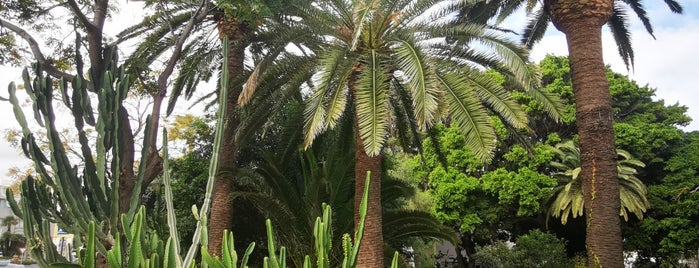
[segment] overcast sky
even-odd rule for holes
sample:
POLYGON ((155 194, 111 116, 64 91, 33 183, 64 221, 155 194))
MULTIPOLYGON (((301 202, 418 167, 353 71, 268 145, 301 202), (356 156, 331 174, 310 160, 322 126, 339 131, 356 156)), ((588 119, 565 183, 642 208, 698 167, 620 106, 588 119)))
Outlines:
MULTIPOLYGON (((667 104, 679 103, 689 108, 688 115, 697 120, 683 130, 688 131, 699 130, 699 91, 695 79, 699 79, 699 27, 699 0, 677 0, 686 8, 683 15, 673 15, 661 0, 644 3, 654 26, 656 41, 647 33, 635 17, 631 17, 633 45, 636 57, 634 70, 628 71, 619 57, 611 35, 605 30, 603 40, 605 63, 610 65, 617 72, 628 75, 640 85, 647 85, 656 89, 657 99, 664 99, 667 104)), ((551 26, 543 40, 537 44, 531 53, 532 60, 538 63, 546 54, 567 55, 566 41, 563 35, 551 26)), ((29 163, 20 153, 11 148, 4 138, 0 140, 0 184, 9 184, 4 175, 7 170, 14 166, 22 168, 28 167, 29 163)), ((115 33, 139 19, 143 13, 142 3, 129 2, 128 7, 121 7, 121 14, 107 22, 106 32, 115 33)), ((19 70, 0 66, 0 96, 8 97, 6 89, 10 81, 21 82, 19 70)), ((10 128, 18 129, 9 103, 0 101, 0 132, 10 128)), ((523 15, 508 21, 505 25, 517 30, 522 27, 516 26, 524 21, 523 15)))

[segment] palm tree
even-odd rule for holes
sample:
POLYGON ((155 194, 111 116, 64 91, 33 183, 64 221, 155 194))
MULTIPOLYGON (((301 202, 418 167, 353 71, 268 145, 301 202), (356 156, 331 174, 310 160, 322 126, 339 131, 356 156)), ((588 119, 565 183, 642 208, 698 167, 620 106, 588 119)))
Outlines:
MULTIPOLYGON (((552 174, 557 178, 560 184, 555 188, 549 208, 549 215, 556 217, 560 217, 563 224, 566 224, 569 214, 573 217, 582 216, 584 212, 584 208, 582 186, 582 181, 579 175, 581 171, 580 162, 580 149, 575 145, 573 141, 568 141, 563 143, 557 144, 554 151, 559 160, 551 162, 551 167, 561 171, 552 174)), ((617 148, 617 153, 620 159, 617 163, 617 169, 619 185, 619 195, 621 203, 621 208, 618 214, 628 221, 628 212, 635 214, 639 220, 643 220, 643 215, 650 206, 649 202, 646 196, 647 191, 645 186, 636 176, 637 172, 636 168, 646 167, 644 163, 634 158, 626 151, 617 148)))
MULTIPOLYGON (((326 130, 335 127, 345 112, 354 120, 355 132, 355 208, 364 188, 369 187, 369 208, 363 242, 359 255, 359 267, 383 267, 382 213, 380 180, 374 179, 368 186, 364 185, 364 178, 369 171, 373 178, 381 178, 381 152, 391 127, 400 129, 401 123, 424 131, 445 117, 462 130, 475 155, 486 161, 491 157, 496 138, 488 111, 492 111, 516 128, 526 128, 527 118, 523 111, 511 98, 509 92, 481 71, 482 67, 495 69, 524 88, 531 89, 536 80, 535 72, 527 63, 525 50, 501 37, 497 32, 476 24, 453 27, 439 21, 449 19, 449 9, 432 13, 428 10, 442 1, 432 0, 417 1, 409 0, 385 1, 376 0, 350 1, 323 0, 305 8, 303 18, 312 32, 326 42, 314 55, 317 61, 309 88, 311 94, 305 112, 305 148, 309 147, 317 136, 326 130), (474 41, 482 45, 472 47, 474 41)), ((555 107, 553 103, 547 102, 548 107, 555 107)))
MULTIPOLYGON (((617 194, 619 186, 617 176, 612 117, 611 98, 602 55, 601 27, 608 22, 615 38, 619 52, 627 65, 633 65, 633 56, 627 24, 625 3, 634 11, 648 31, 652 34, 651 24, 641 3, 637 0, 616 1, 612 0, 558 1, 554 0, 544 0, 542 5, 534 12, 529 24, 525 29, 522 42, 530 46, 543 36, 549 21, 559 30, 566 35, 568 46, 573 87, 576 101, 576 122, 580 137, 581 159, 581 174, 586 214, 595 216, 587 219, 587 251, 590 265, 609 267, 623 267, 623 251, 620 224, 617 213, 620 207, 620 201, 617 194)), ((492 15, 500 12, 501 18, 510 14, 518 7, 525 4, 530 12, 538 5, 533 1, 506 0, 482 6, 480 10, 466 9, 463 14, 481 14, 492 15)), ((675 0, 665 0, 671 11, 681 13, 682 7, 675 0)))
MULTIPOLYGON (((223 231, 232 229, 233 208, 231 195, 233 188, 233 171, 237 164, 240 143, 236 136, 240 121, 240 108, 238 100, 243 92, 243 82, 255 82, 254 72, 244 65, 247 56, 246 49, 252 48, 252 52, 266 51, 254 56, 253 60, 275 53, 275 44, 286 44, 291 39, 295 38, 293 34, 274 32, 271 26, 279 23, 284 18, 279 14, 283 11, 292 11, 278 1, 270 0, 256 1, 256 8, 251 8, 248 2, 224 1, 198 6, 190 1, 176 1, 172 3, 155 2, 157 13, 118 35, 117 43, 139 36, 146 36, 145 40, 127 60, 133 69, 141 71, 137 75, 150 72, 149 66, 162 55, 166 53, 172 44, 171 40, 177 30, 184 27, 190 18, 198 14, 200 18, 193 32, 194 37, 182 49, 182 57, 167 108, 167 114, 171 113, 177 100, 182 95, 190 99, 200 81, 209 79, 224 62, 228 65, 228 94, 225 126, 223 132, 223 143, 219 152, 221 169, 215 181, 209 222, 208 245, 209 252, 215 256, 220 255, 223 231), (220 57, 221 46, 217 39, 222 39, 228 36, 230 52, 227 60, 220 57), (277 40, 270 40, 269 36, 274 36, 277 40), (201 6, 207 9, 200 13, 201 6)), ((146 89, 152 86, 153 82, 142 79, 140 81, 146 89)), ((209 96, 217 94, 213 92, 209 96)))
MULTIPOLYGON (((313 250, 309 244, 303 241, 313 241, 313 229, 316 218, 322 215, 322 204, 326 203, 334 208, 333 234, 352 233, 353 223, 347 220, 353 218, 353 168, 349 165, 354 159, 353 145, 353 120, 347 116, 331 133, 320 136, 311 149, 299 151, 302 141, 302 129, 298 127, 303 121, 303 103, 299 94, 292 103, 285 108, 286 112, 274 118, 264 131, 266 135, 260 135, 255 145, 244 149, 247 157, 254 158, 251 169, 238 169, 234 197, 246 199, 268 218, 275 222, 285 223, 275 225, 277 238, 282 245, 295 245, 289 254, 291 263, 300 268, 303 261, 303 256, 310 254, 313 250)), ((410 199, 415 193, 410 185, 395 178, 386 178, 381 181, 383 217, 387 219, 382 225, 385 247, 391 248, 390 252, 403 251, 405 243, 409 238, 438 239, 452 242, 457 239, 453 230, 440 224, 430 213, 405 209, 396 200, 410 199)), ((332 244, 331 263, 337 264, 342 258, 342 237, 334 235, 332 244)))

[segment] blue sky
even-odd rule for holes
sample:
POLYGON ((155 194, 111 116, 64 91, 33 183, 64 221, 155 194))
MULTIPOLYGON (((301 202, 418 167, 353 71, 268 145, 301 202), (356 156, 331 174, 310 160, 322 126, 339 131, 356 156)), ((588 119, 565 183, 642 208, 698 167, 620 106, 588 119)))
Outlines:
MULTIPOLYGON (((605 61, 617 72, 627 75, 642 85, 647 85, 656 89, 657 99, 664 99, 667 104, 679 103, 688 107, 688 114, 697 121, 686 127, 685 131, 699 130, 699 93, 698 83, 693 79, 699 79, 699 0, 678 0, 684 7, 684 15, 672 14, 662 0, 644 1, 644 3, 654 26, 656 41, 647 33, 636 17, 630 17, 632 24, 632 35, 636 57, 634 70, 627 71, 617 52, 610 33, 604 33, 603 41, 605 61)), ((535 46, 531 53, 532 60, 538 63, 546 54, 567 55, 566 38, 553 27, 550 27, 544 39, 535 46)), ((28 167, 29 163, 20 153, 11 148, 5 140, 0 138, 0 184, 8 184, 3 175, 11 167, 16 166, 22 168, 28 167)), ((121 15, 117 15, 113 21, 107 22, 105 31, 115 33, 139 18, 144 11, 140 7, 141 3, 131 1, 127 4, 136 9, 122 8, 121 15)), ((19 70, 0 67, 0 96, 7 97, 5 89, 10 81, 21 81, 19 70)), ((0 114, 5 115, 4 120, 0 120, 0 131, 10 128, 18 128, 13 116, 9 103, 0 102, 0 114)), ((520 31, 525 16, 521 14, 506 22, 506 26, 520 31)))

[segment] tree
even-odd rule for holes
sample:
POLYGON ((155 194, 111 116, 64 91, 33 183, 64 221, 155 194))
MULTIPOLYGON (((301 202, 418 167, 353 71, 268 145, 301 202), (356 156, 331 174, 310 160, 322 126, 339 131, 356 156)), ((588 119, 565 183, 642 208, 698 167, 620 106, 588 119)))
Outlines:
POLYGON ((212 206, 208 241, 209 251, 215 256, 220 255, 223 230, 232 228, 233 208, 231 195, 234 179, 232 170, 236 169, 242 140, 236 135, 241 125, 241 109, 237 102, 244 102, 250 99, 254 90, 244 90, 243 84, 247 88, 254 88, 258 81, 259 73, 264 72, 266 65, 264 60, 273 61, 289 42, 300 35, 274 31, 276 24, 289 18, 282 15, 294 10, 295 5, 277 0, 253 0, 249 1, 204 1, 201 7, 192 6, 191 1, 175 1, 173 8, 161 2, 153 2, 159 12, 144 22, 119 34, 122 40, 145 35, 147 42, 143 43, 131 57, 130 62, 139 69, 138 73, 148 73, 148 66, 169 48, 166 33, 184 27, 186 18, 194 17, 200 9, 203 16, 196 21, 202 23, 196 27, 199 38, 187 44, 183 50, 185 55, 180 63, 181 69, 173 85, 173 92, 167 108, 168 113, 172 112, 177 99, 183 93, 190 98, 200 80, 208 80, 224 60, 228 65, 228 87, 227 120, 224 131, 224 142, 220 150, 222 171, 217 177, 212 206), (227 59, 219 58, 220 47, 209 33, 215 25, 219 38, 228 37, 231 51, 227 59), (246 57, 254 62, 255 70, 251 71, 244 64, 246 57), (246 55, 247 48, 256 55, 246 55))
MULTIPOLYGON (((640 221, 632 218, 622 223, 622 234, 624 238, 624 251, 637 251, 639 264, 648 262, 652 265, 678 265, 678 259, 689 258, 695 254, 694 250, 687 251, 687 249, 697 248, 694 233, 696 228, 688 224, 694 221, 692 210, 686 206, 697 195, 685 194, 696 187, 694 160, 692 133, 684 133, 680 127, 688 124, 691 120, 686 114, 687 108, 678 103, 668 105, 661 99, 657 99, 655 95, 656 90, 647 86, 640 86, 626 76, 612 72, 608 67, 606 73, 610 88, 612 109, 614 115, 615 143, 617 148, 623 148, 647 166, 637 167, 635 176, 647 186, 647 198, 651 206, 644 214, 644 220, 640 221)), ((573 91, 570 82, 570 69, 568 61, 565 57, 547 56, 540 64, 542 71, 544 89, 561 95, 567 103, 563 121, 568 123, 560 125, 541 122, 537 119, 532 118, 534 131, 540 136, 545 136, 552 132, 558 132, 563 140, 574 139, 575 128, 573 91)), ((578 223, 569 221, 562 233, 566 235, 571 255, 575 253, 577 248, 584 249, 584 245, 578 245, 578 237, 569 235, 575 232, 575 227, 569 225, 578 223)), ((526 104, 525 109, 531 114, 540 114, 536 106, 526 104)), ((524 98, 525 104, 530 102, 524 98)), ((584 241, 584 234, 580 236, 584 241)))
POLYGON ((440 1, 363 1, 357 2, 319 1, 306 9, 309 15, 304 17, 317 35, 330 42, 317 52, 318 65, 311 86, 312 93, 305 114, 305 147, 309 146, 320 133, 335 126, 346 110, 355 120, 355 206, 364 187, 370 187, 369 208, 365 238, 360 254, 361 267, 383 267, 381 233, 380 181, 373 180, 371 185, 365 186, 362 179, 369 170, 373 177, 381 177, 381 153, 391 124, 407 126, 414 124, 413 129, 427 130, 448 114, 452 124, 459 127, 467 137, 467 144, 481 161, 490 159, 495 142, 495 132, 487 112, 494 111, 516 128, 526 127, 526 119, 523 112, 511 98, 509 92, 474 66, 492 67, 528 90, 535 84, 534 72, 527 64, 524 51, 519 47, 500 38, 498 34, 479 25, 469 25, 461 27, 450 27, 433 22, 444 15, 425 13, 440 1), (479 50, 471 46, 474 39, 493 50, 479 50), (438 42, 447 37, 455 41, 449 44, 438 42))
MULTIPOLYGON (((618 186, 615 161, 616 155, 614 147, 613 116, 608 80, 605 75, 601 41, 601 26, 609 22, 616 39, 620 54, 626 63, 633 62, 633 55, 621 1, 608 0, 588 1, 562 1, 546 0, 534 16, 525 30, 523 43, 531 44, 542 37, 549 19, 558 30, 565 34, 568 44, 572 81, 576 102, 576 121, 580 139, 583 191, 587 215, 596 215, 587 219, 587 245, 590 266, 623 267, 623 251, 619 221, 616 214, 621 204, 617 196, 618 186)), ((652 29, 650 23, 642 6, 639 1, 623 1, 630 5, 652 35, 652 29)), ((502 1, 492 7, 496 10, 503 7, 503 14, 508 15, 512 9, 525 1, 502 1)), ((681 6, 675 1, 665 1, 673 12, 681 12, 681 6)))
MULTIPOLYGON (((549 209, 549 214, 554 217, 560 218, 562 223, 566 224, 568 216, 572 214, 573 218, 583 215, 584 207, 582 188, 582 183, 579 176, 580 172, 580 150, 572 140, 566 142, 557 144, 554 151, 559 161, 551 161, 551 167, 560 171, 551 174, 558 179, 559 184, 554 190, 554 194, 549 209)), ((643 214, 651 206, 646 196, 647 191, 645 185, 636 176, 638 173, 636 169, 645 167, 645 164, 634 158, 627 152, 617 148, 617 153, 619 157, 617 165, 619 184, 619 194, 621 202, 621 207, 619 215, 623 216, 626 221, 628 221, 628 213, 634 213, 639 220, 643 220, 643 214)))
MULTIPOLYGON (((25 233, 29 240, 30 252, 36 261, 45 267, 50 263, 64 260, 56 251, 55 246, 50 241, 49 222, 56 222, 70 232, 84 238, 87 232, 88 222, 94 220, 101 225, 96 234, 98 241, 97 248, 103 258, 98 265, 106 265, 106 252, 114 243, 115 239, 121 239, 119 233, 121 226, 120 216, 126 214, 125 221, 129 224, 140 201, 142 192, 162 172, 162 163, 155 144, 160 122, 160 105, 167 92, 167 81, 172 73, 184 43, 195 22, 193 18, 186 21, 188 26, 173 39, 177 43, 158 79, 164 82, 149 93, 153 103, 151 115, 144 127, 144 137, 140 141, 139 128, 133 129, 128 110, 124 104, 133 84, 130 76, 120 67, 115 44, 106 43, 103 30, 109 11, 109 0, 96 0, 89 4, 70 0, 54 6, 40 6, 40 12, 51 12, 55 8, 65 8, 74 18, 72 25, 76 35, 70 56, 74 58, 74 68, 63 68, 45 57, 38 42, 18 24, 0 17, 0 25, 28 43, 28 48, 37 62, 31 73, 28 69, 23 73, 24 87, 30 98, 36 123, 46 131, 46 140, 40 141, 30 128, 16 94, 16 85, 10 84, 10 101, 14 107, 15 116, 22 130, 22 147, 25 155, 33 160, 37 177, 29 176, 20 187, 21 202, 12 205, 15 213, 22 218, 26 226, 25 233), (57 114, 54 108, 63 105, 68 111, 67 121, 74 123, 74 132, 78 142, 78 161, 71 157, 64 146, 64 139, 58 131, 57 114), (41 150, 40 143, 46 143, 48 150, 41 150), (135 155, 139 148, 142 154, 139 160, 135 155), (83 62, 83 54, 87 55, 87 61, 83 62)), ((41 0, 31 3, 48 4, 41 0)))
MULTIPOLYGON (((447 128, 439 126, 435 128, 434 139, 425 140, 423 154, 412 158, 413 173, 412 177, 426 179, 428 192, 433 196, 433 214, 444 224, 455 229, 459 233, 461 242, 457 246, 457 253, 465 249, 466 255, 457 254, 461 267, 475 267, 476 246, 490 244, 498 240, 507 240, 526 233, 533 228, 544 228, 544 218, 540 216, 546 202, 552 194, 552 189, 556 184, 555 180, 543 172, 553 157, 549 146, 544 143, 534 144, 531 155, 523 146, 506 144, 499 141, 498 149, 499 155, 492 164, 486 165, 473 155, 466 143, 464 136, 454 127, 447 128)), ((508 133, 501 124, 498 128, 498 139, 504 141, 508 133)))
POLYGON ((540 268, 548 267, 552 268, 565 267, 572 267, 571 261, 566 257, 565 250, 565 240, 560 239, 553 234, 547 233, 535 229, 527 233, 516 238, 513 248, 508 247, 508 245, 501 241, 491 245, 480 247, 476 256, 477 261, 481 267, 514 267, 531 268, 535 267, 540 268))
POLYGON ((11 227, 19 223, 18 219, 13 216, 10 215, 2 219, 2 225, 7 227, 7 233, 11 233, 11 227))

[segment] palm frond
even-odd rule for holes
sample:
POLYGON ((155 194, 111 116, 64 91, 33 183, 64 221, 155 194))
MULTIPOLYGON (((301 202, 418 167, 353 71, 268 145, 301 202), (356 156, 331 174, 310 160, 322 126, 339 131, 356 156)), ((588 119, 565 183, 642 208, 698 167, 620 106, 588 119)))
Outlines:
POLYGON ((509 92, 490 76, 474 70, 467 70, 467 72, 464 76, 465 81, 473 88, 475 89, 476 94, 507 122, 513 127, 522 129, 527 128, 528 120, 526 114, 519 104, 513 99, 509 92))
POLYGON ((535 101, 541 105, 546 113, 553 119, 559 123, 565 111, 565 106, 563 103, 563 101, 558 94, 542 90, 538 87, 534 87, 524 93, 529 96, 535 101))
POLYGON ((352 22, 353 29, 352 38, 350 44, 350 51, 354 51, 359 43, 360 37, 366 30, 365 28, 365 24, 368 24, 372 17, 374 12, 377 10, 377 5, 381 2, 378 0, 354 0, 352 5, 353 9, 352 11, 353 15, 352 22))
POLYGON ((384 235, 387 239, 386 243, 391 244, 394 248, 398 248, 407 238, 414 237, 429 238, 437 240, 443 240, 455 243, 458 241, 457 236, 453 229, 442 225, 434 216, 427 212, 407 210, 389 210, 383 213, 383 231, 384 235))
POLYGON ((438 90, 436 78, 434 72, 425 61, 425 57, 418 47, 414 44, 413 40, 407 38, 394 42, 397 67, 404 73, 406 82, 406 87, 412 94, 413 107, 419 128, 424 131, 427 128, 434 124, 439 117, 438 111, 440 98, 440 91, 438 90))
POLYGON ((374 50, 370 50, 364 58, 366 64, 360 74, 354 91, 356 95, 356 108, 358 131, 366 152, 370 156, 374 156, 379 155, 387 135, 387 126, 389 114, 387 109, 388 99, 388 80, 380 65, 379 54, 374 50))
POLYGON ((628 68, 629 66, 633 67, 634 61, 634 54, 631 42, 630 34, 627 22, 626 13, 622 7, 615 5, 613 14, 608 23, 608 24, 616 42, 617 47, 619 54, 627 67, 628 68))
POLYGON ((304 140, 304 147, 307 148, 311 145, 316 136, 323 132, 329 124, 326 123, 327 118, 327 110, 325 98, 334 91, 343 90, 342 86, 332 82, 338 75, 339 67, 347 51, 340 49, 334 49, 321 56, 319 62, 320 66, 317 82, 317 86, 313 88, 313 95, 309 101, 304 114, 305 119, 304 130, 306 134, 304 140))
POLYGON ((683 13, 683 7, 677 1, 673 0, 664 0, 672 12, 680 14, 683 13))
POLYGON ((463 131, 466 137, 466 146, 470 148, 476 157, 485 161, 492 158, 496 140, 496 135, 489 117, 480 103, 472 89, 467 86, 468 84, 461 76, 454 74, 438 74, 437 76, 444 91, 449 104, 449 113, 453 123, 456 124, 459 129, 463 131))
POLYGON ((653 33, 653 29, 649 19, 647 15, 647 13, 640 0, 623 0, 623 2, 630 6, 639 19, 643 24, 647 32, 655 39, 655 37, 653 33))
POLYGON ((546 11, 543 6, 538 9, 534 13, 530 15, 523 33, 521 41, 522 44, 531 49, 533 45, 542 39, 548 27, 550 21, 550 17, 546 11))

